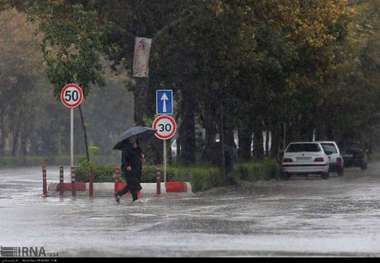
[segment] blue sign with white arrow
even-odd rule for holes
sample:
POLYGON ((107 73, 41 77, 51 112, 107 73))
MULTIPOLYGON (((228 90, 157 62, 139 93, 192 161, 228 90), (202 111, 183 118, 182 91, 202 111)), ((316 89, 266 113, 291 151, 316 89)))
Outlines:
POLYGON ((172 115, 173 113, 173 90, 156 90, 156 114, 167 114, 172 115))

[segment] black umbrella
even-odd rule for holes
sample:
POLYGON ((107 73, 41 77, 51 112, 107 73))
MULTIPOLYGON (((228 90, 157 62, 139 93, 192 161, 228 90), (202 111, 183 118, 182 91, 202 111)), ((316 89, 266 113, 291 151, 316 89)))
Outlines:
POLYGON ((118 150, 122 150, 123 147, 127 139, 134 137, 138 138, 141 141, 146 141, 150 140, 153 136, 155 134, 156 130, 152 128, 139 126, 135 126, 137 127, 132 127, 126 130, 120 137, 117 143, 113 148, 113 149, 118 150))

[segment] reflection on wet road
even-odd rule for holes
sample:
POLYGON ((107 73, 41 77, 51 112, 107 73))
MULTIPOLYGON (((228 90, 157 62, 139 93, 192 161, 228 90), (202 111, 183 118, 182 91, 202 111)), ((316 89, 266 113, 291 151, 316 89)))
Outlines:
MULTIPOLYGON (((44 246, 47 251, 58 252, 60 256, 244 256, 278 256, 307 255, 380 256, 380 163, 373 163, 365 174, 358 169, 347 169, 344 177, 333 176, 328 180, 311 177, 292 178, 288 181, 259 182, 250 192, 242 192, 236 189, 221 189, 190 196, 178 194, 155 196, 145 196, 137 203, 131 204, 129 199, 123 199, 120 205, 116 204, 111 196, 99 196, 92 201, 85 196, 79 196, 74 200, 68 196, 61 200, 57 197, 41 198, 41 173, 40 168, 0 169, 0 246, 44 246)), ((48 181, 57 181, 59 171, 50 167, 48 175, 48 181)))

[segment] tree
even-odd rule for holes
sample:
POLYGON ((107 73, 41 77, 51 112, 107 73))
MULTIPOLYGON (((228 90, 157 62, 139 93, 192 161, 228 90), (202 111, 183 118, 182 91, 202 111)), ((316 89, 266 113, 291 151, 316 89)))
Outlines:
MULTIPOLYGON (((67 1, 43 0, 45 1, 34 1, 26 6, 26 10, 33 20, 39 25, 39 29, 43 34, 42 49, 45 61, 47 65, 47 75, 49 79, 54 85, 54 93, 58 100, 60 91, 65 84, 72 82, 78 83, 84 91, 85 98, 89 93, 91 84, 103 84, 101 57, 100 52, 102 49, 102 39, 104 31, 100 26, 97 11, 91 3, 84 4, 67 1)), ((87 159, 89 160, 89 155, 87 139, 87 133, 82 110, 79 106, 82 126, 84 133, 87 159)))
POLYGON ((33 103, 36 96, 36 89, 34 83, 41 71, 42 57, 39 51, 39 36, 33 33, 34 26, 27 23, 25 15, 16 11, 14 8, 0 12, 0 22, 2 26, 0 29, 0 116, 0 155, 4 155, 5 139, 12 139, 12 155, 16 156, 20 145, 25 156, 27 143, 30 139, 29 131, 34 128, 35 111, 33 103))

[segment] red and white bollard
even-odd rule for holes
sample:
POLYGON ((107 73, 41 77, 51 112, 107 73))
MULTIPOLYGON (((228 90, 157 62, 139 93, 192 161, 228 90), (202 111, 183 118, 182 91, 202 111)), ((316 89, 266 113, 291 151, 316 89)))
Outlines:
POLYGON ((91 172, 89 178, 89 196, 90 198, 94 198, 94 190, 93 188, 94 176, 93 172, 91 172))
POLYGON ((42 166, 43 185, 43 197, 47 197, 48 196, 47 183, 47 173, 46 166, 44 163, 42 166))
POLYGON ((72 196, 75 197, 76 195, 76 181, 75 168, 73 167, 71 167, 71 178, 72 192, 72 196))
POLYGON ((64 191, 64 171, 63 166, 60 166, 59 175, 59 192, 61 193, 59 193, 61 197, 63 197, 64 191))
POLYGON ((158 166, 156 166, 156 193, 157 195, 161 194, 161 174, 160 170, 158 166))

